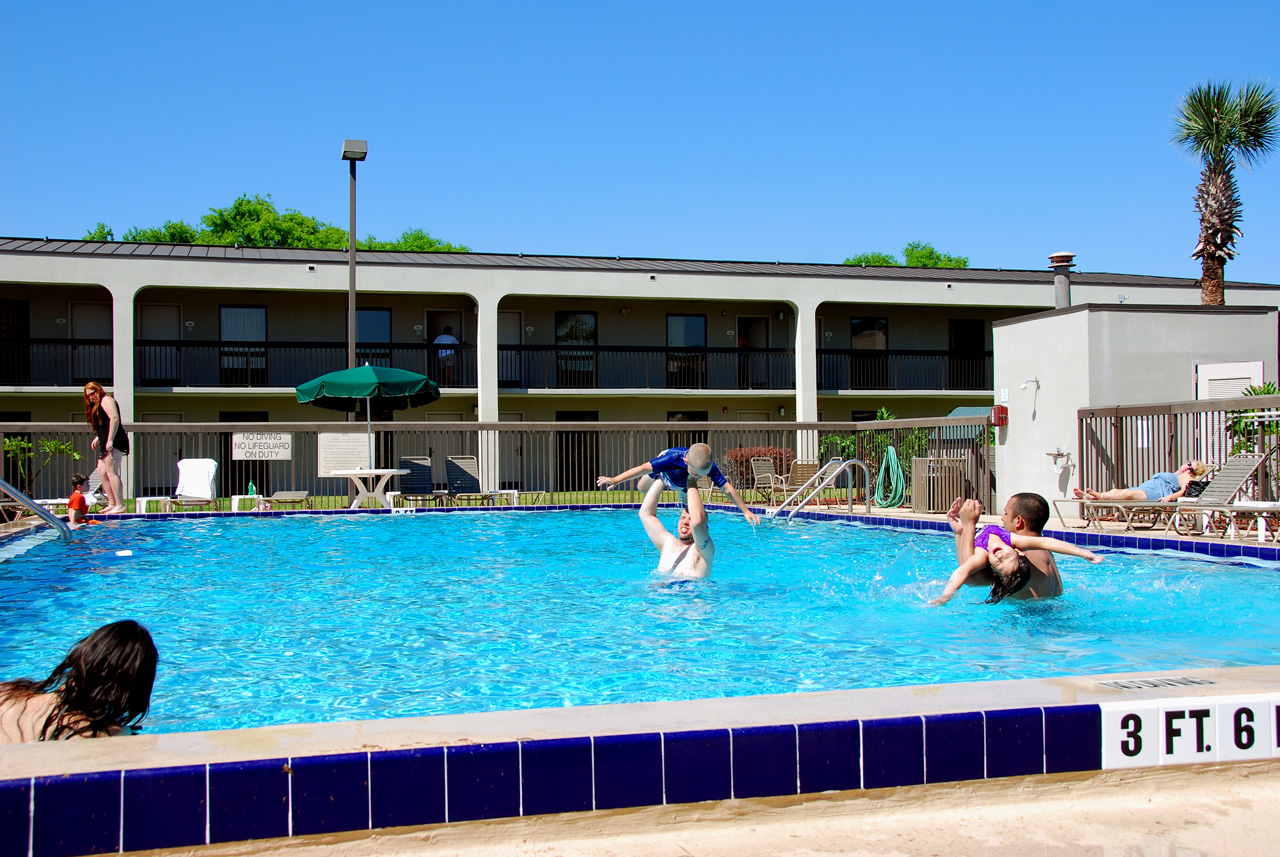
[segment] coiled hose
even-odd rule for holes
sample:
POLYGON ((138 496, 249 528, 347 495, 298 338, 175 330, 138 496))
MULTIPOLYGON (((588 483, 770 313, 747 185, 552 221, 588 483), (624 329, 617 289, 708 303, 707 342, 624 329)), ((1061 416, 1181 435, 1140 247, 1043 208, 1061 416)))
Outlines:
POLYGON ((904 503, 906 490, 904 474, 900 466, 894 446, 887 446, 876 481, 874 505, 883 508, 896 508, 904 503), (888 476, 888 494, 885 493, 886 472, 888 476))

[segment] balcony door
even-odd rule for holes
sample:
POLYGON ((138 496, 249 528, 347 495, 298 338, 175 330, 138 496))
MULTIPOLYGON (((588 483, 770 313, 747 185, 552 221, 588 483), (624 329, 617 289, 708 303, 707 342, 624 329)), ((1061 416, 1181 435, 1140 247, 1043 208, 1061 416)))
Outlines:
POLYGON ((30 330, 29 325, 30 313, 28 300, 0 300, 0 383, 8 385, 24 385, 30 383, 31 358, 30 330))
MULTIPOLYGON (((569 431, 556 429, 556 491, 588 491, 596 489, 595 479, 598 475, 599 443, 599 430, 569 431)), ((599 418, 598 411, 556 411, 555 422, 597 422, 599 418)))
POLYGON ((524 388, 523 374, 524 356, 520 347, 523 341, 523 323, 521 311, 498 311, 498 384, 500 388, 524 388))
POLYGON ((888 338, 888 318, 868 317, 853 317, 851 321, 851 346, 849 380, 851 389, 889 389, 888 338))
POLYGON ((986 389, 988 385, 987 379, 985 345, 986 323, 981 319, 949 319, 948 390, 977 390, 986 389))
POLYGON ((597 312, 557 311, 555 315, 556 375, 556 388, 579 389, 590 389, 596 387, 597 312))
POLYGON ((143 347, 139 349, 137 372, 139 383, 145 386, 181 386, 181 348, 176 344, 181 338, 181 307, 177 305, 159 305, 143 304, 138 307, 138 338, 143 347))
POLYGON ((755 350, 769 348, 769 321, 768 317, 739 316, 737 320, 738 331, 738 389, 760 389, 769 387, 768 355, 755 350))
POLYGON ((706 315, 668 314, 667 319, 667 359, 666 384, 668 388, 703 389, 707 388, 706 315))
POLYGON ((70 307, 71 367, 73 383, 82 384, 92 380, 107 383, 112 377, 112 308, 110 303, 87 303, 73 302, 70 307))
POLYGON ((219 386, 266 386, 267 382, 267 311, 265 306, 220 306, 219 386))
POLYGON ((391 367, 391 310, 387 308, 358 308, 356 318, 356 331, 357 347, 356 351, 357 365, 369 364, 374 366, 391 367))

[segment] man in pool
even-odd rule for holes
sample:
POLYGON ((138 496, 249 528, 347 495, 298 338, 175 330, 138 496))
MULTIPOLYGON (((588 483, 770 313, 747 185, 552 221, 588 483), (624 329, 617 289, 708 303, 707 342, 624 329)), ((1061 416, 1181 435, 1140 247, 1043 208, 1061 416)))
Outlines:
MULTIPOLYGON (((1039 494, 1027 492, 1013 495, 1006 503, 1000 524, 1012 534, 1040 537, 1050 515, 1048 502, 1039 494)), ((1006 597, 1017 600, 1034 600, 1060 596, 1063 592, 1062 581, 1052 553, 1046 550, 1026 550, 1025 555, 1032 563, 1031 577, 1025 586, 1006 597)), ((956 536, 956 551, 958 563, 962 564, 973 555, 977 522, 983 508, 978 501, 956 498, 948 513, 948 520, 956 536)), ((990 569, 984 569, 969 576, 964 585, 991 587, 994 580, 990 569)))
POLYGON ((666 486, 661 480, 653 480, 639 511, 639 516, 647 534, 660 553, 658 571, 673 576, 688 578, 704 578, 710 575, 716 549, 709 535, 707 516, 698 488, 693 483, 688 486, 687 507, 681 510, 675 535, 669 532, 656 515, 659 498, 666 486))

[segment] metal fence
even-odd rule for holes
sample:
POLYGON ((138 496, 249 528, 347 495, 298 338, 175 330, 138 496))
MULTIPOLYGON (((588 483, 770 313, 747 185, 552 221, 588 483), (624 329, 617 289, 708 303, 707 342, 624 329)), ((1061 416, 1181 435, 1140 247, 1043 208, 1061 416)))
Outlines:
MULTIPOLYGON (((1280 437, 1280 396, 1258 396, 1125 407, 1079 409, 1080 488, 1098 490, 1137 486, 1158 472, 1172 472, 1188 460, 1195 459, 1219 466, 1232 455, 1244 451, 1268 452, 1280 437)), ((1270 459, 1246 489, 1253 499, 1270 500, 1277 498, 1276 467, 1270 459)))
MULTIPOLYGON (((617 474, 651 458, 665 448, 703 442, 710 444, 720 469, 749 500, 756 500, 750 458, 772 456, 781 475, 797 457, 860 457, 872 467, 873 479, 889 445, 896 447, 909 486, 912 457, 965 459, 965 494, 990 503, 991 479, 987 421, 981 417, 851 423, 652 423, 646 424, 570 423, 463 423, 373 422, 373 459, 376 467, 397 467, 402 458, 430 458, 435 489, 448 489, 447 456, 472 455, 480 459, 488 489, 542 493, 548 503, 638 503, 642 498, 633 485, 607 492, 596 489, 596 477, 617 474)), ((141 423, 130 426, 131 451, 124 464, 127 497, 173 495, 177 480, 177 461, 186 458, 211 458, 219 463, 216 485, 220 498, 247 493, 251 481, 259 494, 303 490, 310 492, 315 508, 337 508, 346 504, 348 480, 319 473, 319 434, 365 435, 364 423, 312 423, 141 423), (284 460, 243 459, 233 445, 238 433, 288 434, 289 456, 284 460)), ((90 473, 96 464, 87 426, 75 423, 0 423, 0 438, 24 440, 32 445, 38 474, 30 488, 37 498, 66 497, 72 472, 90 473), (41 452, 42 442, 70 444, 83 458, 41 452)), ((5 456, 4 477, 18 485, 27 485, 12 455, 5 456)), ((846 482, 822 499, 834 504, 843 501, 851 487, 846 482)))

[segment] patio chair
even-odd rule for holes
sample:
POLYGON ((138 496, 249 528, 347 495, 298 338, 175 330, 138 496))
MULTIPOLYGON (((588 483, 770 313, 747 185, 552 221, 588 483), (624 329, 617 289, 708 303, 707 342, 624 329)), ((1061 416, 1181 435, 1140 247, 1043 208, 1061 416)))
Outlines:
POLYGON ((182 459, 177 462, 179 477, 174 497, 162 500, 162 510, 166 512, 207 508, 217 509, 218 503, 215 478, 219 464, 213 459, 203 458, 201 459, 182 459))
POLYGON ((716 487, 709 476, 706 476, 697 478, 696 483, 704 502, 728 502, 729 499, 726 493, 720 487, 716 487))
POLYGON ((309 492, 305 491, 277 491, 267 497, 262 498, 260 504, 264 509, 272 510, 279 506, 290 506, 310 509, 314 506, 309 492))
POLYGON ((1197 531, 1224 537, 1235 534, 1239 530, 1236 516, 1248 516, 1250 523, 1245 529, 1245 533, 1257 524, 1257 517, 1280 508, 1280 504, 1257 503, 1239 496, 1261 465, 1269 457, 1269 453, 1242 453, 1231 457, 1220 467, 1199 497, 1180 499, 1172 504, 1174 508, 1165 529, 1173 529, 1181 535, 1189 535, 1197 531))
POLYGON ((753 479, 752 489, 760 499, 772 499, 775 489, 780 487, 785 481, 777 474, 774 461, 771 457, 763 456, 750 458, 750 463, 753 479))
POLYGON ((410 471, 398 478, 399 490, 386 492, 393 505, 419 506, 424 505, 446 505, 451 493, 447 490, 435 490, 431 457, 402 457, 399 461, 398 469, 410 471))
POLYGON ((475 456, 458 455, 446 457, 446 467, 449 485, 449 498, 456 505, 494 505, 494 493, 482 491, 479 476, 478 461, 475 456))

